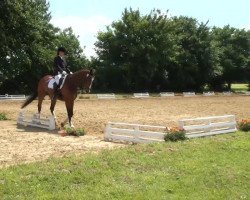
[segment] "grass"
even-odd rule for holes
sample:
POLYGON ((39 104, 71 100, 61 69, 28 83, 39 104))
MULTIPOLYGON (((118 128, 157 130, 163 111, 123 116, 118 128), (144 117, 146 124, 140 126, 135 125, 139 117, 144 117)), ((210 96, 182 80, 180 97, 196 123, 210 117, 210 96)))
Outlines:
POLYGON ((248 84, 232 84, 232 86, 231 86, 233 91, 238 92, 248 91, 248 84))
POLYGON ((8 120, 7 115, 4 113, 0 113, 0 121, 8 120))
POLYGON ((237 132, 236 134, 223 135, 214 137, 194 139, 175 143, 164 143, 145 145, 139 145, 129 146, 126 148, 104 151, 98 154, 90 154, 79 156, 71 156, 67 158, 52 158, 47 161, 30 164, 11 167, 1 170, 0 175, 0 195, 1 199, 56 199, 60 200, 69 199, 131 199, 135 200, 174 199, 193 199, 197 200, 202 199, 250 199, 249 173, 250 159, 250 133, 237 132))

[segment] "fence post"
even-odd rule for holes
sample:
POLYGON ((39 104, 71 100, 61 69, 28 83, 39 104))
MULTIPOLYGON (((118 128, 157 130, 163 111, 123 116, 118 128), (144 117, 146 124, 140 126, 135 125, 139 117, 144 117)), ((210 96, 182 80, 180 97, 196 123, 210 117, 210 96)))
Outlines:
POLYGON ((105 130, 104 137, 105 139, 108 138, 110 134, 111 124, 109 121, 108 123, 105 130))
POLYGON ((53 116, 50 116, 49 119, 49 130, 54 130, 56 128, 55 125, 55 120, 53 116))

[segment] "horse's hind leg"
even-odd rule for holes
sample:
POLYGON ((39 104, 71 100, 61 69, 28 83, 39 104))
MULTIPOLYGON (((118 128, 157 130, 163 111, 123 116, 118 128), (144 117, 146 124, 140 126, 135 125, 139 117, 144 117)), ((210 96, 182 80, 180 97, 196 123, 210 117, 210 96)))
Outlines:
POLYGON ((58 99, 54 98, 51 100, 51 104, 50 109, 51 113, 54 117, 55 119, 56 117, 54 111, 54 110, 56 103, 57 100, 58 99))
POLYGON ((56 103, 57 99, 56 98, 52 98, 51 103, 50 109, 51 113, 53 116, 55 120, 56 126, 58 126, 58 124, 54 110, 56 103))

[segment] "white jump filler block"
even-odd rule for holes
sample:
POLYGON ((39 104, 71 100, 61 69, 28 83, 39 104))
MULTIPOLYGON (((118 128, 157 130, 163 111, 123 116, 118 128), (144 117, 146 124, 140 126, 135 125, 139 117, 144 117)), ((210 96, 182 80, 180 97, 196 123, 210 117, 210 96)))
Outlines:
POLYGON ((179 120, 180 129, 181 128, 183 128, 186 132, 187 137, 190 138, 207 136, 233 132, 237 131, 237 124, 234 115, 225 115, 223 116, 217 116, 205 117, 189 119, 185 119, 179 120))
POLYGON ((245 92, 245 95, 250 96, 250 92, 245 92))
POLYGON ((26 98, 26 96, 24 95, 10 95, 6 94, 4 95, 0 95, 0 100, 25 100, 26 98))
POLYGON ((174 97, 175 96, 174 92, 161 92, 160 95, 162 97, 174 97))
POLYGON ((189 97, 196 96, 195 92, 183 92, 183 96, 185 97, 189 97))
POLYGON ((134 93, 134 98, 149 98, 149 93, 147 92, 145 93, 134 93))
POLYGON ((56 129, 56 125, 55 120, 53 116, 51 116, 48 118, 39 118, 39 116, 40 115, 36 114, 30 116, 26 115, 23 111, 21 111, 18 118, 17 123, 17 124, 27 126, 37 127, 46 129, 50 130, 54 130, 56 129))
POLYGON ((115 99, 116 97, 114 93, 110 93, 112 94, 97 94, 97 98, 100 99, 115 99))

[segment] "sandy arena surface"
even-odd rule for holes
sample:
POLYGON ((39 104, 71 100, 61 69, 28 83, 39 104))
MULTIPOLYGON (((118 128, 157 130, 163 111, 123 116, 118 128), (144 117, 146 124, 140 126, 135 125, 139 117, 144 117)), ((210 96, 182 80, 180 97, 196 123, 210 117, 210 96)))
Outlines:
MULTIPOLYGON (((77 100, 75 103, 75 114, 73 120, 75 127, 82 127, 86 130, 87 135, 83 137, 62 137, 58 135, 56 131, 52 132, 37 128, 17 127, 16 121, 22 102, 18 101, 0 101, 0 112, 5 112, 11 120, 7 121, 0 121, 0 168, 6 166, 15 164, 32 162, 46 159, 52 156, 64 156, 70 153, 79 154, 89 152, 97 152, 103 149, 108 149, 122 146, 120 145, 103 141, 103 132, 106 123, 110 121, 115 122, 126 122, 168 126, 175 125, 179 118, 198 117, 216 115, 235 114, 237 119, 250 118, 250 96, 231 96, 227 97, 219 96, 215 97, 191 97, 187 98, 181 97, 161 98, 139 99, 107 100, 77 100)), ((59 122, 62 122, 66 116, 66 110, 63 102, 58 102, 56 109, 56 114, 59 122)), ((49 109, 50 101, 44 101, 42 114, 49 117, 49 109)), ((36 107, 37 101, 35 101, 26 108, 26 113, 34 113, 37 111, 36 107)))

